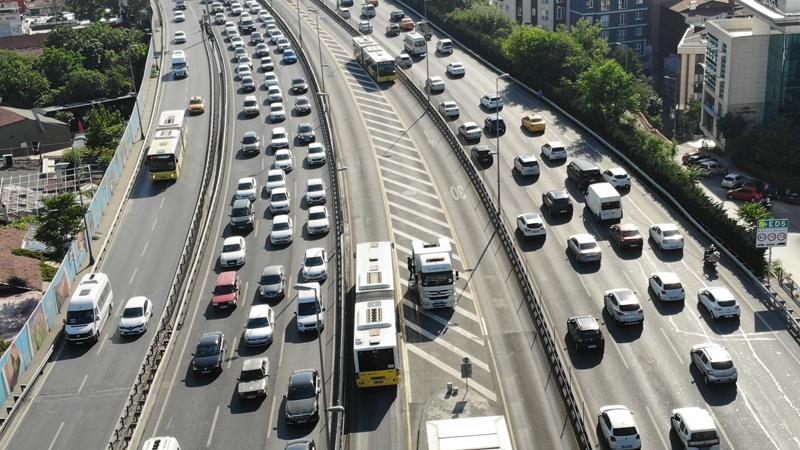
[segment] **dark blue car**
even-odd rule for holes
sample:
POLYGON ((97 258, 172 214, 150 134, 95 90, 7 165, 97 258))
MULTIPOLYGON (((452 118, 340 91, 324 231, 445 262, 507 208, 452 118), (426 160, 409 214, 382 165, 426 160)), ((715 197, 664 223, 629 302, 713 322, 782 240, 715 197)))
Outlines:
POLYGON ((290 49, 288 49, 284 51, 283 56, 283 62, 286 64, 292 64, 297 62, 297 57, 294 51, 290 49))

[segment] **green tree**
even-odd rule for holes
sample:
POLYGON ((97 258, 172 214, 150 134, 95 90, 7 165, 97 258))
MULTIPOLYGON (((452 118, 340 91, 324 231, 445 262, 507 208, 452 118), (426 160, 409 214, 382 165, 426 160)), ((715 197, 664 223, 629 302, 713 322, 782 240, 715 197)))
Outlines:
POLYGON ((118 142, 126 126, 120 113, 116 111, 111 111, 102 106, 92 108, 87 123, 88 127, 86 133, 87 140, 85 144, 89 147, 109 147, 116 148, 118 142))
POLYGON ((525 80, 534 86, 546 89, 551 89, 557 86, 562 76, 567 79, 573 78, 579 74, 581 68, 575 64, 578 59, 586 54, 580 44, 568 34, 561 32, 552 32, 536 27, 519 26, 515 28, 509 37, 503 41, 502 46, 503 53, 511 62, 515 72, 525 80))
POLYGON ((482 34, 486 34, 500 40, 511 34, 516 25, 514 21, 494 7, 485 3, 473 2, 468 8, 452 10, 447 16, 447 21, 457 21, 462 27, 482 34))
POLYGON ((605 58, 610 51, 610 47, 606 38, 602 37, 602 28, 599 22, 592 24, 584 18, 582 18, 570 28, 561 28, 574 38, 583 48, 589 57, 597 60, 605 58))
POLYGON ((755 229, 758 221, 762 219, 766 219, 771 217, 771 215, 759 202, 747 202, 740 206, 737 212, 738 218, 747 224, 750 229, 755 229))
POLYGON ((115 66, 105 72, 107 76, 106 82, 104 86, 104 91, 109 98, 112 98, 120 96, 133 92, 133 86, 130 77, 130 71, 126 63, 124 66, 120 65, 115 66))
POLYGON ((75 236, 83 230, 84 218, 88 207, 77 204, 75 196, 71 191, 61 194, 45 198, 44 201, 45 213, 39 217, 39 224, 35 234, 35 239, 46 245, 55 259, 59 260, 63 258, 75 236))
POLYGON ((52 47, 44 47, 43 52, 36 62, 36 66, 41 73, 47 78, 53 87, 59 87, 65 84, 70 74, 78 69, 82 68, 82 55, 69 50, 52 47))
POLYGON ((580 74, 574 85, 575 90, 579 97, 581 109, 607 122, 618 123, 621 117, 628 111, 635 111, 639 106, 639 97, 633 88, 634 82, 634 77, 625 71, 616 61, 608 60, 604 62, 592 65, 589 69, 580 74))
POLYGON ((0 97, 3 105, 26 109, 41 105, 42 99, 49 93, 50 85, 46 77, 36 70, 34 66, 34 58, 15 51, 0 50, 0 97))
POLYGON ((612 46, 608 55, 619 63, 627 72, 639 75, 644 72, 644 67, 640 57, 634 50, 627 46, 621 44, 617 44, 612 46))
POLYGON ((84 100, 88 100, 109 96, 106 87, 108 81, 108 77, 99 71, 81 68, 74 71, 68 75, 66 82, 62 91, 62 102, 67 102, 84 100))

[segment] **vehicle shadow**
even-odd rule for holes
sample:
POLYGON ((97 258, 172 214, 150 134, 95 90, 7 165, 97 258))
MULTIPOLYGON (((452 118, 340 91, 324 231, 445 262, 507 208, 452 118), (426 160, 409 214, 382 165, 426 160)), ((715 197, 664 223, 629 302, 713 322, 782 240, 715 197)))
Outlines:
POLYGON ((601 261, 584 263, 585 262, 579 262, 568 249, 569 248, 565 248, 564 253, 567 259, 572 267, 574 271, 580 274, 589 274, 598 272, 600 268, 602 263, 602 258, 601 261))
POLYGON ((553 160, 549 159, 540 149, 539 157, 538 159, 546 166, 549 168, 559 167, 566 164, 566 159, 553 160))
POLYGON ((606 326, 609 335, 618 343, 629 343, 634 341, 641 337, 644 328, 644 324, 640 325, 622 325, 616 322, 606 309, 603 307, 602 312, 603 321, 606 326))
POLYGON ((93 348, 95 343, 75 344, 63 340, 61 351, 57 352, 53 360, 58 361, 63 361, 78 358, 89 352, 89 350, 93 348))
POLYGON ((216 380, 223 372, 219 371, 206 374, 196 374, 192 368, 191 360, 186 369, 186 373, 183 381, 186 387, 191 388, 208 386, 216 380))
POLYGON ((651 249, 653 253, 660 261, 667 262, 675 262, 680 261, 683 257, 684 253, 682 249, 678 250, 662 250, 652 239, 648 238, 647 240, 651 249))
MULTIPOLYGON (((635 248, 621 248, 617 245, 612 243, 610 246, 614 252, 617 257, 624 260, 633 260, 637 259, 642 256, 643 246, 635 248)), ((605 236, 607 237, 603 240, 607 240, 611 243, 612 241, 608 232, 606 228, 605 236)))
POLYGON ((518 171, 512 169, 511 172, 512 177, 518 186, 529 186, 534 184, 538 181, 540 176, 539 174, 535 175, 530 175, 526 176, 520 175, 518 171))
POLYGON ((715 333, 719 335, 727 335, 732 334, 739 330, 740 326, 740 318, 726 318, 714 319, 703 304, 697 300, 696 305, 696 310, 711 329, 715 333))
POLYGON ((206 320, 213 320, 224 319, 230 317, 233 312, 237 309, 237 307, 219 308, 214 307, 210 300, 203 300, 208 302, 205 310, 203 314, 206 320))
POLYGON ((539 208, 540 215, 544 219, 547 224, 551 226, 562 225, 570 222, 572 218, 574 213, 564 214, 558 214, 554 215, 550 214, 547 208, 542 204, 539 208))
POLYGON ((662 316, 674 315, 682 312, 685 308, 685 301, 661 301, 656 294, 648 284, 647 292, 652 304, 662 316))
POLYGON ((688 369, 691 377, 698 390, 706 403, 711 406, 722 406, 727 405, 736 400, 738 394, 737 383, 724 383, 717 385, 706 383, 703 375, 693 363, 688 363, 688 369))
POLYGON ((304 343, 313 342, 317 337, 317 331, 310 331, 302 334, 298 329, 296 312, 295 312, 286 326, 284 334, 285 343, 304 343))
MULTIPOLYGON (((257 412, 265 402, 268 396, 260 396, 254 399, 244 399, 240 398, 235 387, 234 387, 229 407, 231 414, 243 414, 257 412)), ((238 384, 238 376, 236 380, 238 384)))
POLYGON ((605 346, 598 349, 589 349, 581 351, 577 350, 569 333, 565 333, 564 338, 565 348, 572 364, 575 369, 580 370, 587 370, 598 366, 603 360, 605 350, 605 346))
POLYGON ((407 302, 403 301, 403 312, 406 322, 410 322, 416 324, 415 328, 406 326, 404 330, 407 342, 412 343, 420 343, 433 341, 439 337, 445 337, 448 331, 448 326, 453 318, 454 314, 454 309, 439 309, 423 311, 422 309, 410 306, 415 304, 415 295, 407 290, 403 298, 410 300, 407 302), (418 329, 422 329, 421 333, 418 329))
POLYGON ((514 234, 518 244, 519 248, 524 252, 529 252, 537 250, 542 248, 546 242, 547 236, 546 234, 541 236, 527 237, 518 229, 514 229, 514 234))

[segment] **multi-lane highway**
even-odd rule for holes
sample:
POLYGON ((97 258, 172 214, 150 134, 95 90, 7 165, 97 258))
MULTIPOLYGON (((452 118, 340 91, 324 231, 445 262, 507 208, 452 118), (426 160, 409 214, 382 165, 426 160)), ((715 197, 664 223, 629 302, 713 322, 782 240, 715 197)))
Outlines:
MULTIPOLYGON (((235 74, 236 64, 231 44, 223 36, 221 25, 213 25, 214 32, 222 49, 230 113, 226 124, 225 165, 218 210, 214 219, 211 238, 203 250, 203 261, 184 323, 166 367, 164 381, 155 392, 155 403, 148 421, 144 424, 146 437, 168 435, 177 437, 183 448, 283 448, 286 442, 303 437, 310 437, 320 444, 325 441, 322 419, 309 425, 287 425, 284 419, 285 403, 282 399, 291 373, 298 369, 312 368, 321 371, 321 358, 325 366, 324 379, 328 386, 331 379, 333 333, 336 316, 333 264, 335 236, 333 231, 324 236, 310 236, 305 226, 309 207, 305 200, 306 182, 312 178, 321 178, 329 184, 328 165, 309 166, 305 158, 307 145, 296 139, 296 127, 303 122, 313 123, 318 143, 322 140, 317 111, 300 116, 292 108, 298 95, 314 96, 312 92, 297 95, 291 92, 291 80, 296 77, 308 78, 299 63, 285 64, 275 45, 268 44, 286 109, 286 120, 272 122, 269 118, 266 89, 263 85, 265 73, 258 69, 260 64, 248 35, 241 35, 253 60, 258 88, 254 93, 244 93, 235 74), (269 210, 270 203, 264 185, 275 158, 270 144, 271 130, 276 127, 285 127, 290 137, 290 148, 294 156, 294 168, 287 173, 287 185, 290 195, 294 238, 291 244, 275 246, 269 240, 274 215, 269 210), (297 294, 292 284, 304 281, 300 271, 305 249, 321 246, 328 251, 329 269, 328 281, 322 284, 323 301, 326 307, 324 330, 319 338, 313 333, 298 333, 295 314, 297 294), (238 306, 230 311, 217 311, 210 302, 218 273, 233 270, 219 266, 219 256, 224 238, 243 234, 247 246, 246 263, 236 270, 241 283, 238 306), (220 375, 196 374, 192 372, 192 356, 200 334, 223 331, 228 348, 220 375), (271 369, 266 399, 244 400, 237 398, 236 387, 244 359, 255 357, 269 357, 271 369), (244 177, 255 177, 258 183, 256 199, 254 203, 255 225, 250 232, 238 233, 229 226, 229 218, 238 180, 244 177), (251 307, 261 304, 271 305, 275 315, 273 343, 263 347, 248 347, 241 340, 251 307), (258 291, 262 270, 269 265, 283 265, 288 285, 285 298, 266 300, 260 298, 258 291), (242 153, 242 137, 246 131, 256 131, 263 139, 258 155, 249 156, 242 153), (245 95, 257 95, 261 109, 260 115, 247 117, 242 112, 245 95), (319 345, 320 338, 323 346, 321 356, 319 345)), ((190 5, 188 9, 198 11, 203 5, 190 5)), ((258 31, 264 32, 263 24, 259 23, 258 31)), ((326 205, 331 213, 330 196, 326 205)))
MULTIPOLYGON (((121 338, 116 331, 120 313, 127 299, 133 296, 145 295, 153 301, 155 318, 160 317, 192 216, 192 207, 196 202, 207 147, 210 113, 186 118, 189 137, 181 178, 175 183, 152 183, 145 165, 138 175, 129 200, 123 209, 119 227, 99 270, 109 275, 115 296, 112 317, 106 324, 99 342, 95 345, 79 346, 61 345, 55 352, 44 373, 0 442, 0 447, 12 449, 49 449, 102 448, 106 445, 124 405, 154 331, 155 326, 138 338, 121 338)), ((207 99, 210 94, 208 62, 196 11, 186 11, 187 21, 173 24, 168 6, 162 29, 168 43, 166 50, 184 49, 191 64, 191 73, 187 79, 175 80, 168 67, 169 55, 161 81, 161 96, 157 101, 158 111, 185 109, 191 95, 200 95, 207 99), (184 30, 187 36, 186 44, 173 45, 172 36, 175 30, 184 30)))

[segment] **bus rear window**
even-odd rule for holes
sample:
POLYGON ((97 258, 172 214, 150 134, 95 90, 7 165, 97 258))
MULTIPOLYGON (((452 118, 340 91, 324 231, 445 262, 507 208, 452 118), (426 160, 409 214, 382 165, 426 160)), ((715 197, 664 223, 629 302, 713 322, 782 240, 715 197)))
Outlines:
POLYGON ((394 353, 392 348, 387 348, 386 349, 362 350, 358 352, 358 368, 359 372, 364 372, 382 370, 395 369, 394 353))

